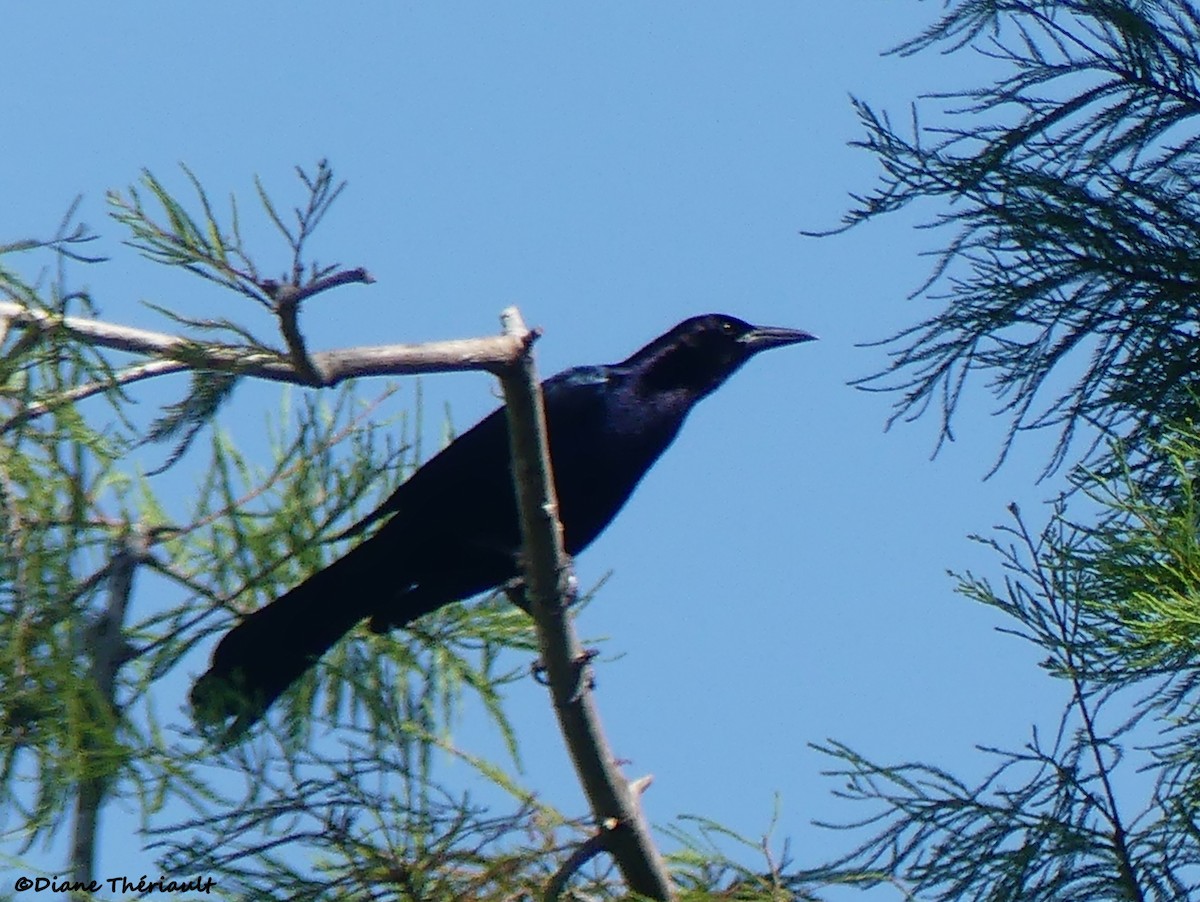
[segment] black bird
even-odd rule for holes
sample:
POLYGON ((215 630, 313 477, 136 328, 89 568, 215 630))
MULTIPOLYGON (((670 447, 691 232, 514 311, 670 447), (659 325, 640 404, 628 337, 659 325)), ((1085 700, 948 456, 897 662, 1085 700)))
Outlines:
MULTIPOLYGON (((222 724, 235 717, 225 734, 228 739, 244 731, 319 657, 364 617, 377 632, 406 624, 445 605, 497 587, 517 575, 521 542, 509 457, 506 413, 502 407, 489 415, 422 466, 376 510, 343 534, 352 536, 379 519, 391 517, 373 536, 275 601, 250 614, 219 642, 210 668, 195 684, 190 698, 200 721, 222 724)), ((543 382, 549 444, 567 553, 574 555, 586 548, 613 519, 644 475, 673 440, 691 409, 759 351, 815 339, 810 333, 786 328, 756 327, 729 315, 713 314, 687 319, 618 364, 571 368, 543 382)))

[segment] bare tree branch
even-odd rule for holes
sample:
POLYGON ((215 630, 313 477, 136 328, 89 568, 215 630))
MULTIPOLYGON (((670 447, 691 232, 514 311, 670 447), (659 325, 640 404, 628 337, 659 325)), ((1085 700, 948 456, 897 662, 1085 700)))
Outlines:
POLYGON ((329 387, 351 378, 379 375, 398 375, 483 369, 498 373, 510 366, 524 351, 524 345, 509 335, 416 344, 369 346, 300 355, 311 362, 311 372, 306 373, 297 366, 295 353, 198 340, 81 317, 62 316, 10 302, 0 302, 0 324, 35 331, 61 329, 90 345, 155 357, 157 362, 122 371, 112 383, 92 383, 60 397, 40 401, 0 425, 0 433, 58 406, 124 383, 184 369, 221 371, 314 387, 329 387))
MULTIPOLYGON (((95 702, 111 712, 115 723, 118 706, 116 696, 116 681, 119 670, 127 658, 128 649, 124 635, 125 620, 137 566, 146 558, 147 550, 144 533, 135 525, 120 541, 109 570, 109 589, 107 605, 90 631, 87 651, 91 659, 91 675, 96 695, 95 702)), ((110 767, 102 761, 102 753, 84 757, 87 765, 77 790, 71 857, 73 881, 89 885, 94 879, 97 831, 100 811, 111 784, 110 767)), ((82 899, 86 894, 72 894, 72 898, 82 899)))
MULTIPOLYGON (((662 901, 674 898, 668 871, 653 841, 635 792, 620 770, 605 737, 591 691, 586 657, 574 629, 567 607, 573 580, 564 547, 549 457, 543 403, 532 354, 527 352, 500 374, 507 407, 511 456, 523 542, 523 567, 528 606, 536 624, 542 665, 548 678, 557 718, 597 824, 602 828, 606 843, 631 891, 662 901)), ((537 335, 527 329, 517 308, 508 308, 502 315, 506 336, 528 349, 537 335)))

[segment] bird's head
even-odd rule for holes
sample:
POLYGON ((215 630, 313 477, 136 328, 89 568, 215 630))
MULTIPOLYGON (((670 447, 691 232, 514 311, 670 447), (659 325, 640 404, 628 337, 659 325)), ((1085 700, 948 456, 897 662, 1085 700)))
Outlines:
POLYGON ((724 314, 707 314, 685 320, 632 355, 624 364, 642 370, 644 386, 659 391, 681 390, 694 394, 697 399, 714 391, 751 357, 763 350, 814 340, 816 336, 800 330, 780 327, 755 326, 735 317, 724 314))

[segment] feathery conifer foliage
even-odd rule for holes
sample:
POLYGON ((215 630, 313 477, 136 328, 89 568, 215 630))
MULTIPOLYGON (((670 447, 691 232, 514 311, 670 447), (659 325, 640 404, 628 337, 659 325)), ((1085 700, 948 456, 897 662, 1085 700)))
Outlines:
POLYGON ((865 387, 901 392, 895 417, 913 418, 933 404, 941 411, 943 438, 952 438, 953 414, 968 383, 981 378, 1011 422, 1009 441, 1024 429, 1056 429, 1060 439, 1046 471, 1074 461, 1070 441, 1078 436, 1094 451, 1112 434, 1130 438, 1132 448, 1156 434, 1162 423, 1190 413, 1196 388, 1195 361, 1200 351, 1196 314, 1200 285, 1200 16, 1194 3, 1175 0, 1066 0, 1062 2, 956 1, 941 20, 895 52, 983 53, 1004 73, 993 84, 933 96, 914 110, 911 130, 896 128, 888 116, 856 100, 867 135, 859 144, 875 155, 885 171, 881 183, 846 216, 848 226, 923 200, 943 202, 931 224, 951 234, 937 266, 920 292, 942 309, 886 341, 892 359, 886 370, 862 381, 865 387))
POLYGON ((895 418, 916 418, 932 407, 941 414, 940 439, 951 439, 954 413, 980 378, 1011 426, 996 467, 1023 430, 1053 429, 1058 439, 1042 476, 1069 465, 1073 486, 1039 530, 1014 505, 1009 522, 985 539, 1002 565, 1003 577, 959 576, 959 592, 1005 614, 1008 631, 1038 647, 1050 689, 1063 697, 1062 718, 1012 747, 980 749, 990 762, 984 779, 968 781, 930 763, 882 764, 838 742, 826 743, 843 795, 867 812, 851 824, 857 846, 811 878, 897 885, 910 900, 1179 900, 1200 893, 1200 835, 1194 818, 1200 796, 1200 596, 1196 478, 1200 462, 1195 361, 1200 353, 1200 118, 1200 9, 1179 0, 1065 0, 1061 2, 953 1, 938 22, 896 52, 983 53, 1001 73, 994 83, 925 98, 906 132, 863 102, 856 103, 867 133, 861 144, 883 165, 883 181, 846 216, 847 227, 917 202, 935 203, 934 232, 948 237, 929 280, 916 291, 938 311, 885 341, 892 360, 862 386, 899 392, 895 418))

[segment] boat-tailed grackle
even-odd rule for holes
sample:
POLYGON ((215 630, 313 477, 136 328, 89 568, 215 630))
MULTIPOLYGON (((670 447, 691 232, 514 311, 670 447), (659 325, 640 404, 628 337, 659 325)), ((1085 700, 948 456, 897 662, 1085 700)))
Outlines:
MULTIPOLYGON (((521 541, 510 467, 505 412, 503 407, 484 418, 423 465, 376 510, 343 534, 352 536, 378 520, 389 518, 374 535, 276 600, 250 614, 220 640, 208 671, 195 684, 191 696, 199 720, 226 726, 226 739, 242 733, 311 665, 358 622, 369 617, 372 631, 402 626, 446 604, 497 587, 517 575, 521 541)), ((613 519, 643 476, 673 440, 691 409, 759 351, 814 339, 809 333, 793 329, 753 326, 729 315, 711 314, 685 320, 619 364, 571 368, 543 382, 548 438, 566 551, 573 556, 587 547, 613 519)))

